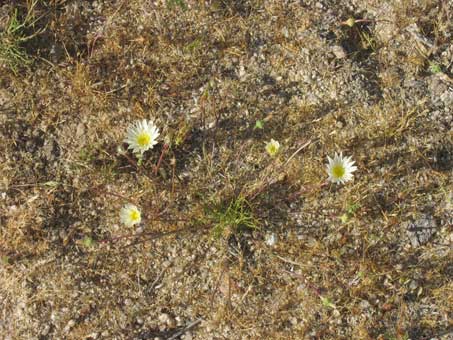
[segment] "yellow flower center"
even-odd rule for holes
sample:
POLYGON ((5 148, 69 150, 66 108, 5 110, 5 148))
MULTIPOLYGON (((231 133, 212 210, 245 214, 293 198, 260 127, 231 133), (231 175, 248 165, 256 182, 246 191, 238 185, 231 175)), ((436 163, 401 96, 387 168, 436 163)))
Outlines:
POLYGON ((343 177, 345 173, 345 169, 343 165, 339 164, 335 165, 334 165, 332 169, 332 172, 335 178, 341 178, 343 177))
POLYGON ((151 136, 147 133, 143 132, 137 136, 137 144, 142 147, 149 145, 151 138, 151 136))
POLYGON ((132 210, 130 213, 130 218, 132 221, 136 221, 140 219, 140 215, 139 211, 135 210, 132 210))

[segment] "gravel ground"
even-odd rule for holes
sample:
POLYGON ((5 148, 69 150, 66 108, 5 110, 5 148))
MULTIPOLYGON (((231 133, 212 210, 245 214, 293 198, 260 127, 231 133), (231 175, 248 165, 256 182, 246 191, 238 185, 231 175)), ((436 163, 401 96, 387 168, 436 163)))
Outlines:
POLYGON ((361 0, 288 1, 174 0, 160 1, 6 0, 0 7, 0 153, 0 338, 7 339, 433 339, 453 339, 452 282, 453 205, 453 4, 449 1, 393 1, 361 0), (128 125, 139 119, 152 119, 162 132, 157 145, 145 153, 141 166, 123 142, 128 125), (327 183, 326 158, 340 151, 354 159, 358 168, 353 181, 340 185, 327 183), (141 225, 130 227, 120 224, 119 211, 126 202, 141 207, 141 225), (280 141, 281 151, 272 159, 264 147, 271 138, 280 141))

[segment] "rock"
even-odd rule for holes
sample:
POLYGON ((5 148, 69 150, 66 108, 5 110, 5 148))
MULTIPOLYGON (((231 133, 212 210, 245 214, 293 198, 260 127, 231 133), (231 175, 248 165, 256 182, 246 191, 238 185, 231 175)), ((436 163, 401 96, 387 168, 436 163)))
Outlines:
POLYGON ((450 92, 448 89, 448 85, 436 74, 434 74, 427 79, 428 87, 429 92, 433 102, 436 103, 442 101, 443 103, 446 99, 448 103, 448 93, 450 92))
POLYGON ((12 99, 10 94, 5 90, 4 89, 0 89, 0 107, 5 108, 3 107, 7 107, 11 100, 12 99))
POLYGON ((343 59, 347 57, 347 54, 343 47, 339 46, 340 45, 336 45, 331 48, 332 53, 334 54, 337 59, 343 59))
POLYGON ((405 31, 409 33, 409 38, 416 48, 420 51, 425 55, 427 55, 435 50, 435 47, 434 42, 429 39, 425 36, 420 28, 416 23, 411 24, 405 28, 405 31))
POLYGON ((191 335, 190 331, 188 331, 183 335, 182 334, 181 339, 186 340, 192 340, 193 338, 192 333, 191 335))
POLYGON ((162 313, 159 317, 159 321, 161 324, 161 326, 165 326, 164 325, 169 327, 172 328, 176 327, 177 323, 175 319, 173 317, 166 313, 162 313))
POLYGON ((180 327, 184 325, 183 319, 179 316, 176 316, 175 319, 177 323, 177 326, 180 327))
POLYGON ((68 333, 75 325, 75 321, 71 319, 66 325, 64 328, 64 333, 68 333))
POLYGON ((50 161, 54 160, 57 155, 58 157, 58 146, 54 139, 47 139, 44 144, 43 149, 43 154, 45 158, 49 161, 50 161))
POLYGON ((285 38, 289 38, 289 32, 287 28, 285 27, 284 26, 281 30, 281 32, 285 38))
POLYGON ((167 320, 167 325, 171 328, 172 328, 176 327, 177 323, 175 319, 173 317, 169 316, 167 320))
POLYGON ((371 306, 369 302, 370 301, 365 300, 361 300, 359 304, 359 306, 362 310, 366 310, 370 308, 371 306))
POLYGON ((41 332, 41 336, 47 336, 49 333, 50 329, 50 325, 48 324, 46 324, 43 328, 41 332))
POLYGON ((418 284, 417 281, 413 280, 411 280, 409 284, 409 289, 412 291, 416 290, 418 288, 418 284))
POLYGON ((437 228, 436 222, 432 216, 425 215, 413 222, 407 222, 403 224, 406 230, 406 233, 413 248, 415 248, 420 246, 426 244, 435 233, 437 228))
POLYGON ((65 54, 65 50, 59 45, 61 44, 52 44, 49 52, 51 61, 55 63, 57 63, 63 58, 65 54))
POLYGON ((395 22, 396 22, 395 17, 395 13, 393 7, 389 4, 382 4, 379 8, 378 12, 376 14, 376 18, 379 20, 376 20, 375 32, 378 39, 384 43, 388 43, 392 39, 394 38, 398 31, 395 22))
POLYGON ((79 123, 76 128, 76 134, 75 134, 77 139, 78 139, 85 135, 85 125, 83 123, 79 123))
POLYGON ((453 106, 453 91, 447 90, 448 91, 444 91, 439 97, 439 98, 444 104, 444 105, 448 107, 453 106))
MULTIPOLYGON (((449 333, 440 336, 439 339, 440 340, 449 340, 453 339, 453 332, 447 332, 449 333)), ((431 340, 432 340, 436 338, 432 338, 431 340)))
POLYGON ((275 233, 270 233, 272 234, 267 234, 265 238, 265 243, 269 246, 274 246, 277 242, 277 237, 275 233))

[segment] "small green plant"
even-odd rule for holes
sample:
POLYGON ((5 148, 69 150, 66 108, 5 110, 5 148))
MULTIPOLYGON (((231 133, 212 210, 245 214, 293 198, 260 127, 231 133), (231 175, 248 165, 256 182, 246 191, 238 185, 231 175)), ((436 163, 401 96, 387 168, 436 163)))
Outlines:
POLYGON ((327 297, 320 296, 321 301, 324 307, 334 309, 336 309, 336 307, 334 303, 327 297))
POLYGON ((361 206, 359 203, 354 203, 349 205, 348 205, 347 209, 347 213, 350 215, 354 215, 355 213, 361 206))
POLYGON ((377 43, 375 39, 371 34, 364 30, 359 30, 360 37, 361 43, 363 49, 366 50, 370 49, 375 52, 377 49, 377 43))
POLYGON ((187 52, 194 52, 198 50, 202 47, 202 43, 201 39, 196 39, 191 42, 192 43, 187 44, 184 48, 187 52))
POLYGON ((396 335, 388 334, 388 333, 384 335, 385 339, 392 340, 409 340, 410 338, 407 332, 401 335, 396 335))
MULTIPOLYGON (((191 127, 188 123, 184 122, 183 122, 177 131, 175 136, 174 139, 174 143, 177 147, 178 146, 182 145, 187 138, 188 135, 191 129, 191 127)), ((169 143, 166 144, 170 144, 170 141, 169 143)))
POLYGON ((95 242, 94 241, 91 237, 87 236, 86 235, 82 241, 82 244, 87 248, 89 248, 93 246, 94 246, 95 242))
POLYGON ((429 63, 429 71, 434 74, 442 72, 441 66, 437 63, 432 61, 430 62, 429 63))
POLYGON ((170 8, 179 7, 183 10, 186 11, 188 7, 185 1, 183 0, 167 0, 167 6, 170 8))
POLYGON ((340 218, 343 223, 346 223, 355 215, 356 211, 362 206, 358 203, 353 203, 348 205, 345 212, 340 218))
POLYGON ((89 146, 90 147, 84 147, 80 149, 79 154, 79 160, 83 162, 88 163, 92 162, 95 158, 95 151, 96 151, 93 147, 89 146))
POLYGON ((20 18, 17 7, 11 14, 5 29, 0 32, 0 62, 6 65, 13 73, 17 74, 19 68, 29 65, 31 62, 31 58, 23 46, 23 44, 44 31, 44 29, 33 31, 34 25, 38 19, 34 19, 33 10, 38 1, 39 0, 35 0, 31 4, 25 17, 20 18), (34 33, 28 33, 31 29, 34 33))
POLYGON ((255 124, 254 130, 255 129, 263 129, 264 127, 264 122, 261 120, 257 120, 255 124))
POLYGON ((6 256, 2 256, 0 257, 0 261, 3 265, 7 265, 11 263, 9 262, 11 262, 9 257, 5 255, 6 256))
POLYGON ((214 225, 212 231, 214 238, 218 239, 223 236, 249 229, 258 229, 258 220, 253 215, 250 205, 244 197, 238 197, 231 201, 228 206, 219 205, 207 213, 214 225))

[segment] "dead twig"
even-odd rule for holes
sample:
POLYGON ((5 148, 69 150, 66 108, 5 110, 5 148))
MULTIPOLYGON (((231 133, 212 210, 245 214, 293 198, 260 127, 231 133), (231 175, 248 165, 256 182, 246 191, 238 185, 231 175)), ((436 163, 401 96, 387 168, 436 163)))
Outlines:
POLYGON ((204 320, 200 318, 190 323, 185 327, 171 336, 172 337, 167 338, 167 340, 174 340, 178 338, 178 337, 182 335, 189 330, 193 328, 203 321, 204 320))
POLYGON ((285 167, 298 153, 307 147, 312 143, 312 140, 310 140, 304 144, 295 151, 288 159, 283 165, 282 167, 285 167))
POLYGON ((369 19, 356 19, 351 17, 348 20, 340 22, 341 25, 352 27, 356 25, 354 24, 361 23, 368 23, 385 22, 391 22, 390 20, 380 19, 381 20, 369 19))
MULTIPOLYGON (((186 231, 191 228, 181 228, 172 231, 166 232, 158 232, 154 231, 150 232, 140 232, 132 233, 121 235, 115 237, 103 239, 98 242, 102 244, 113 243, 117 241, 122 240, 142 237, 145 236, 156 236, 154 237, 149 238, 149 240, 160 238, 168 235, 175 234, 182 231, 186 231)), ((162 221, 167 222, 169 221, 163 220, 159 220, 162 221)), ((176 221, 178 220, 174 220, 172 221, 176 221)), ((182 220, 180 221, 184 221, 186 220, 182 220)))

